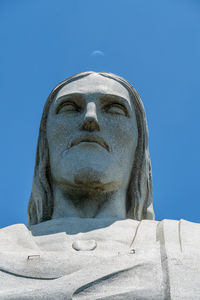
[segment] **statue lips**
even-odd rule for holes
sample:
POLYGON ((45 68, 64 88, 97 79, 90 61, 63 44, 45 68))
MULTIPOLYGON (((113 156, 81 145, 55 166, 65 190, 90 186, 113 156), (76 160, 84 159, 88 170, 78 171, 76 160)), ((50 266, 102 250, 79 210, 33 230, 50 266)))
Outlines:
POLYGON ((110 152, 110 149, 108 145, 104 140, 104 139, 98 136, 90 136, 86 135, 88 136, 79 137, 74 139, 71 143, 69 148, 70 148, 83 142, 90 143, 96 143, 103 147, 104 148, 109 152, 110 152))

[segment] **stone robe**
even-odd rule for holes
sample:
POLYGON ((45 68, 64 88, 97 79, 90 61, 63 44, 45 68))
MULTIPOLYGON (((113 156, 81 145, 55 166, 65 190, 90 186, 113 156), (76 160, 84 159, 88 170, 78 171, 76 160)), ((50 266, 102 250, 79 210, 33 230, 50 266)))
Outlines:
POLYGON ((200 299, 200 224, 190 222, 183 220, 178 221, 172 220, 154 221, 148 220, 138 221, 130 220, 88 219, 68 218, 66 219, 56 219, 41 223, 28 228, 22 224, 13 225, 0 230, 0 299, 78 299, 82 300, 103 299, 151 299, 155 300, 160 299, 200 299), (96 248, 78 251, 73 248, 73 244, 78 241, 83 244, 91 241, 96 243, 96 248))

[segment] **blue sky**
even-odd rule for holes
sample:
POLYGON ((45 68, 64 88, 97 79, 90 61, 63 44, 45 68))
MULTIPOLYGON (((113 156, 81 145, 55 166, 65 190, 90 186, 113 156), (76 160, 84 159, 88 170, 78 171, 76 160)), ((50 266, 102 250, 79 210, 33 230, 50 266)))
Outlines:
POLYGON ((88 70, 111 72, 122 76, 131 82, 138 91, 144 103, 149 127, 150 146, 153 174, 154 206, 157 220, 182 218, 199 223, 200 199, 199 184, 200 162, 200 140, 199 136, 200 120, 200 2, 196 0, 98 0, 33 0, 0 0, 0 55, 1 113, 0 124, 1 136, 0 159, 1 168, 0 177, 0 227, 16 223, 27 223, 26 210, 31 189, 37 139, 40 119, 44 103, 51 90, 58 82, 75 73, 88 70))

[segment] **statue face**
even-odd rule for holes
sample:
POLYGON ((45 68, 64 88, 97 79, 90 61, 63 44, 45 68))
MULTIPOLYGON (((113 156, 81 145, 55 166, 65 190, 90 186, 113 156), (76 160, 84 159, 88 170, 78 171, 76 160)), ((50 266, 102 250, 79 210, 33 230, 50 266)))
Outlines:
POLYGON ((47 137, 49 148, 51 172, 54 183, 67 187, 74 187, 86 189, 101 189, 107 191, 112 191, 122 188, 127 188, 132 167, 138 138, 137 122, 133 104, 128 91, 119 83, 113 79, 107 78, 97 74, 91 74, 86 77, 74 81, 66 85, 58 92, 50 108, 47 121, 47 137))

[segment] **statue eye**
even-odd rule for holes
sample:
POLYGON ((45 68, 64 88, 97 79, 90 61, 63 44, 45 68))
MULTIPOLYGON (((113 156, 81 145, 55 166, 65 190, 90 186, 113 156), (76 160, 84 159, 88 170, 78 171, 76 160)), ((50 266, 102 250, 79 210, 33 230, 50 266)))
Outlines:
POLYGON ((80 109, 75 103, 71 102, 63 102, 65 103, 61 103, 57 109, 56 112, 56 114, 61 113, 68 113, 79 112, 80 110, 80 109))
POLYGON ((109 113, 114 114, 120 115, 127 116, 127 114, 126 110, 123 105, 117 103, 113 103, 105 107, 105 111, 109 113))

